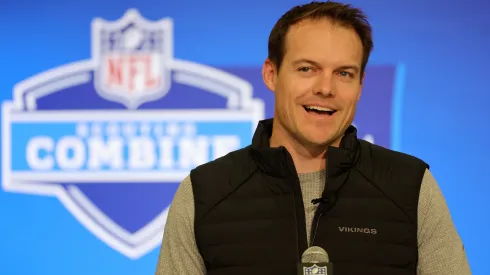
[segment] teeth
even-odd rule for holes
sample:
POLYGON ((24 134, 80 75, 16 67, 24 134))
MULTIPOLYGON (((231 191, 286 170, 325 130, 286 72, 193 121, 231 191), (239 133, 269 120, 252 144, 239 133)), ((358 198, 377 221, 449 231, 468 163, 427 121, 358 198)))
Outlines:
POLYGON ((310 110, 314 110, 321 111, 330 112, 334 111, 334 110, 327 108, 316 106, 305 106, 306 108, 310 110))

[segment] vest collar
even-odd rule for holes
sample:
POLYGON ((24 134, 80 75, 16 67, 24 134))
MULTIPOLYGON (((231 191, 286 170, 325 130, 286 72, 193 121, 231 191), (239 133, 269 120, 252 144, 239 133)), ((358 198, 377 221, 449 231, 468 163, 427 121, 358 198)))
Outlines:
MULTIPOLYGON (((251 153, 254 160, 259 169, 265 173, 277 177, 297 177, 297 173, 295 169, 291 156, 285 147, 273 148, 270 147, 269 140, 272 134, 273 119, 267 119, 259 122, 253 137, 251 147, 251 153)), ((327 174, 328 178, 336 177, 352 168, 358 159, 360 142, 357 138, 357 129, 351 125, 347 129, 339 147, 330 146, 327 151, 327 155, 326 159, 327 163, 327 174)))

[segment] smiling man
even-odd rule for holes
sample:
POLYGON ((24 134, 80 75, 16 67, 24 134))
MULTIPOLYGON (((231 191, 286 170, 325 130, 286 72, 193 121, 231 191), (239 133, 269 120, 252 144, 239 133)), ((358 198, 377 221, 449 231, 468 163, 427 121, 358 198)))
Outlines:
POLYGON ((282 16, 272 30, 269 40, 269 55, 264 63, 262 73, 265 84, 275 95, 274 117, 259 123, 250 146, 198 167, 183 181, 175 195, 168 217, 156 274, 296 274, 296 265, 300 262, 302 253, 310 246, 323 247, 328 253, 336 275, 370 274, 386 275, 462 275, 471 274, 461 239, 455 229, 443 197, 425 162, 417 158, 371 144, 358 138, 356 128, 351 125, 362 90, 366 67, 373 45, 370 26, 362 12, 348 5, 332 2, 314 2, 309 4, 295 7, 282 16))
MULTIPOLYGON (((271 147, 285 146, 292 156, 298 173, 307 173, 325 168, 325 153, 328 146, 339 146, 341 139, 353 120, 358 100, 360 99, 365 68, 369 54, 373 46, 370 34, 370 27, 361 19, 352 27, 345 26, 346 22, 324 18, 321 10, 323 4, 316 4, 318 11, 312 10, 286 30, 286 25, 290 21, 280 20, 272 32, 269 42, 269 56, 263 68, 263 77, 267 87, 275 93, 275 105, 274 124, 272 128, 271 147), (365 45, 357 33, 355 27, 362 33, 365 45)), ((330 11, 335 12, 336 5, 330 3, 330 11)))

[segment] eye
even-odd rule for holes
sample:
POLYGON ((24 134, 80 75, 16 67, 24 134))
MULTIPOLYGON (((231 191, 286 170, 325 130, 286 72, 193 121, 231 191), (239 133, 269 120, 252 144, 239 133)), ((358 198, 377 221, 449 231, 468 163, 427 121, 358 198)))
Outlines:
POLYGON ((353 78, 354 76, 354 74, 350 72, 346 71, 343 71, 339 72, 339 75, 343 77, 348 77, 353 78))
POLYGON ((308 72, 309 72, 313 69, 310 67, 302 67, 298 68, 298 71, 307 73, 308 72))

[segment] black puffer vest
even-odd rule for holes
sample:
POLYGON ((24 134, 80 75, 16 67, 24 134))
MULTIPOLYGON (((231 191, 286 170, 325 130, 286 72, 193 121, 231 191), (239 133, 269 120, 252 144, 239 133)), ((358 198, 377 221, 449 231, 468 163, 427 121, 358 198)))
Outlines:
MULTIPOLYGON (((304 208, 299 181, 291 156, 284 147, 271 149, 268 142, 272 132, 272 119, 260 122, 250 146, 198 167, 191 172, 195 204, 195 231, 196 241, 209 275, 257 275, 264 274, 291 275, 296 274, 296 266, 307 247, 307 239, 304 208)), ((417 236, 417 210, 420 186, 427 164, 417 158, 380 147, 358 139, 356 129, 351 126, 347 131, 339 148, 330 147, 327 152, 327 183, 315 215, 312 228, 313 245, 323 247, 328 253, 336 275, 374 274, 379 275, 415 275, 418 259, 417 236)))

